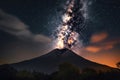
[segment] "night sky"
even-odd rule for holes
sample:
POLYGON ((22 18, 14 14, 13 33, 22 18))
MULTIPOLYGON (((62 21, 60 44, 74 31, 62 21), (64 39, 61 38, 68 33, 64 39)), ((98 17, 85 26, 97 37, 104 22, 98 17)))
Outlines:
MULTIPOLYGON (((52 40, 52 35, 54 31, 58 26, 60 24, 61 20, 62 13, 64 9, 63 8, 64 5, 66 0, 0 0, 0 64, 14 63, 40 56, 52 50, 52 46, 53 44, 52 44, 53 38, 52 40)), ((86 26, 81 32, 80 39, 82 44, 83 44, 82 48, 81 48, 77 50, 77 54, 95 62, 99 62, 99 63, 108 65, 113 67, 117 66, 115 64, 120 61, 120 1, 118 0, 89 0, 87 7, 87 17, 86 26)))

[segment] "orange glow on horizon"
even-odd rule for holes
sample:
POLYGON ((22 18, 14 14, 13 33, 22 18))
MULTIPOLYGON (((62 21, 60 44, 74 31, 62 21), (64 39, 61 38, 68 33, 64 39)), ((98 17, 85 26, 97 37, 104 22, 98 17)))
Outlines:
POLYGON ((111 67, 117 68, 116 63, 119 61, 114 59, 114 58, 108 58, 106 57, 106 58, 105 57, 101 57, 101 60, 99 56, 98 57, 94 57, 94 58, 89 57, 89 60, 94 61, 94 62, 100 63, 100 64, 106 65, 111 67), (106 59, 107 58, 107 59, 106 59))
MULTIPOLYGON (((97 52, 93 54, 93 52, 89 52, 85 49, 87 48, 82 48, 81 50, 76 52, 77 54, 91 61, 105 65, 112 67, 117 68, 116 63, 120 62, 120 56, 119 52, 120 54, 120 49, 116 48, 114 48, 110 50, 109 49, 107 50, 103 50, 99 52, 97 52)), ((93 49, 94 51, 94 48, 93 49)))

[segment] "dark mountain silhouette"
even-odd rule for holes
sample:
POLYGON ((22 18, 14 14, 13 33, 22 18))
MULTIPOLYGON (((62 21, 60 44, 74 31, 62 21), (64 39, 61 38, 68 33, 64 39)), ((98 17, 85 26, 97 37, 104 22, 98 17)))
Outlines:
POLYGON ((107 69, 107 71, 112 69, 112 68, 107 66, 96 63, 83 58, 84 57, 79 56, 70 50, 65 48, 66 49, 63 49, 59 50, 61 49, 56 49, 52 51, 45 55, 41 56, 40 57, 25 61, 19 63, 11 64, 11 66, 18 70, 24 70, 33 71, 37 71, 47 73, 52 73, 56 71, 57 71, 58 67, 61 63, 67 62, 73 64, 77 66, 81 69, 89 68, 102 71, 106 71, 107 69))

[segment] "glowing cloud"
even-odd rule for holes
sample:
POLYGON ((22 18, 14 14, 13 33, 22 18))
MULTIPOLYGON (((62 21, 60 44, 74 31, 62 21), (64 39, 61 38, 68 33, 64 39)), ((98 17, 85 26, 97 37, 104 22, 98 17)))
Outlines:
POLYGON ((108 36, 109 35, 105 32, 100 32, 102 33, 99 33, 92 35, 91 39, 91 43, 95 43, 100 42, 107 38, 108 36))
POLYGON ((89 46, 85 48, 87 51, 95 53, 100 51, 102 49, 99 47, 93 46, 89 46))

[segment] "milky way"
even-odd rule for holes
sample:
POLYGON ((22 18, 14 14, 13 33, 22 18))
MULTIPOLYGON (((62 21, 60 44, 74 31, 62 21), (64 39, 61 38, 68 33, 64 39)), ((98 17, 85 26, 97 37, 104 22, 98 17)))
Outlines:
POLYGON ((80 40, 78 39, 81 31, 85 26, 85 13, 86 15, 85 11, 85 7, 84 9, 85 5, 85 1, 81 0, 70 0, 68 1, 67 1, 64 13, 62 17, 62 24, 60 25, 59 26, 56 31, 56 40, 57 38, 56 44, 56 48, 70 48, 74 47, 74 45, 80 40))

